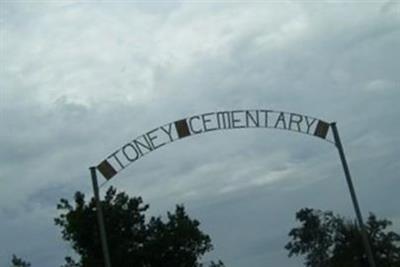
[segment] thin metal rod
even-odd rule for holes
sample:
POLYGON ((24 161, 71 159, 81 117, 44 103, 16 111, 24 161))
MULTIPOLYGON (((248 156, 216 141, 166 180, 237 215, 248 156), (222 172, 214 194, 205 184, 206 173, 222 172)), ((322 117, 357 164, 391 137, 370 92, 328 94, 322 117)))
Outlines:
POLYGON ((99 189, 97 179, 96 171, 96 167, 90 167, 92 182, 94 194, 96 202, 96 206, 98 221, 100 233, 101 242, 103 253, 105 263, 105 267, 111 267, 111 263, 110 260, 108 247, 107 242, 106 232, 104 223, 104 219, 99 195, 99 189))
POLYGON ((361 231, 362 238, 368 259, 370 267, 376 267, 373 255, 371 246, 367 235, 366 228, 363 222, 361 212, 356 195, 356 193, 352 181, 348 165, 345 156, 344 152, 338 131, 335 123, 331 123, 332 128, 335 142, 336 146, 338 150, 343 168, 353 204, 354 208, 358 221, 361 231))

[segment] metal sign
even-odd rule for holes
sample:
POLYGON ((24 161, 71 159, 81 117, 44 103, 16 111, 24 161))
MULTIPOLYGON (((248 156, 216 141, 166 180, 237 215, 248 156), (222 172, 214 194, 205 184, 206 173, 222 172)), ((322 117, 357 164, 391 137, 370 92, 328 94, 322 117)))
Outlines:
POLYGON ((127 167, 145 155, 167 144, 183 138, 196 135, 219 130, 241 129, 248 128, 267 128, 287 130, 314 136, 321 138, 329 142, 334 143, 332 135, 328 135, 330 130, 331 124, 319 119, 308 116, 295 113, 259 109, 261 110, 242 110, 224 111, 205 113, 178 120, 161 126, 141 135, 122 146, 110 155, 96 167, 107 180, 108 180, 127 167))
POLYGON ((91 167, 91 173, 98 211, 98 217, 104 257, 106 267, 111 267, 103 219, 99 197, 96 173, 96 168, 101 172, 104 177, 108 180, 133 163, 148 153, 157 149, 167 144, 183 138, 204 133, 220 130, 251 128, 269 128, 287 130, 314 136, 318 137, 335 145, 338 150, 358 222, 361 229, 362 239, 370 267, 376 266, 358 202, 345 156, 337 128, 335 123, 328 123, 322 120, 301 114, 278 111, 259 109, 261 110, 240 110, 213 112, 196 115, 169 123, 154 129, 136 138, 122 146, 100 163, 97 167, 91 167))

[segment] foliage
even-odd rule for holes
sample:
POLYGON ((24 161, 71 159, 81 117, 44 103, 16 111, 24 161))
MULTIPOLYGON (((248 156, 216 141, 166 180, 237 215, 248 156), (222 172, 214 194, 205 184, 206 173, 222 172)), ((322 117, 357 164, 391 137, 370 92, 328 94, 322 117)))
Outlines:
MULTIPOLYGON (((139 196, 131 198, 123 192, 119 193, 111 186, 107 191, 102 204, 112 265, 122 267, 201 267, 200 259, 205 253, 212 250, 211 238, 199 229, 199 222, 190 218, 183 207, 178 205, 173 213, 168 211, 166 221, 159 217, 152 217, 146 221, 145 213, 149 208, 139 196)), ((55 224, 61 227, 63 238, 70 243, 80 257, 78 262, 66 257, 66 267, 81 267, 104 266, 96 214, 96 204, 93 198, 86 204, 84 195, 79 191, 75 195, 75 202, 72 206, 67 200, 61 199, 57 207, 62 213, 55 219, 55 224)), ((212 263, 214 267, 223 266, 222 263, 212 263)))
POLYGON ((223 262, 219 260, 216 264, 216 262, 211 262, 209 267, 225 267, 224 263, 223 262))
MULTIPOLYGON (((293 228, 289 233, 291 241, 287 243, 285 247, 289 252, 289 257, 296 255, 301 255, 305 256, 305 265, 314 267, 318 266, 331 267, 341 266, 346 267, 369 266, 366 255, 364 251, 360 229, 355 221, 348 220, 329 211, 323 211, 305 208, 296 213, 296 219, 301 222, 301 226, 297 228, 293 228)), ((400 235, 392 231, 387 231, 386 228, 392 224, 389 220, 384 219, 378 220, 375 215, 371 213, 368 218, 366 224, 366 229, 373 251, 376 265, 382 267, 400 267, 400 235)))
POLYGON ((15 267, 30 267, 31 265, 30 263, 23 260, 15 255, 12 255, 12 263, 11 261, 12 265, 10 266, 15 267))

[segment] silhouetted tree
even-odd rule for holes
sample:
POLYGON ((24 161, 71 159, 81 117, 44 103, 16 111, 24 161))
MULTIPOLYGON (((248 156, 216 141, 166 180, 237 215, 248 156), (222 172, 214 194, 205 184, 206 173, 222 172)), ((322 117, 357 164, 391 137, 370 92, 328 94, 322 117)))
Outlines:
POLYGON ((23 260, 15 255, 12 255, 11 266, 14 267, 30 267, 31 265, 30 263, 23 260))
MULTIPOLYGON (((292 240, 286 244, 285 248, 289 251, 289 257, 296 255, 301 255, 305 256, 305 265, 313 267, 365 267, 369 266, 366 254, 364 250, 360 229, 355 221, 348 220, 329 211, 323 211, 305 208, 296 213, 296 219, 301 222, 301 226, 293 229, 288 233, 292 240)), ((372 248, 377 267, 400 267, 400 235, 392 231, 387 231, 386 228, 392 224, 388 219, 378 220, 375 215, 371 213, 366 223, 366 229, 372 248)))
MULTIPOLYGON (((146 222, 145 213, 149 208, 140 197, 131 198, 125 193, 118 193, 111 186, 107 191, 102 204, 112 265, 122 267, 201 267, 200 259, 204 254, 212 249, 211 239, 199 229, 199 222, 190 218, 183 207, 178 205, 174 213, 167 212, 166 222, 160 217, 152 217, 146 222)), ((86 204, 84 195, 80 192, 76 192, 73 206, 67 200, 61 199, 57 207, 62 212, 55 220, 55 224, 62 228, 62 235, 65 240, 70 242, 73 248, 81 258, 77 262, 70 258, 66 258, 66 267, 83 267, 104 266, 96 214, 96 206, 94 197, 86 204)), ((223 263, 212 263, 216 267, 223 263)))
POLYGON ((217 261, 219 262, 211 262, 209 267, 225 267, 224 263, 221 261, 217 261))

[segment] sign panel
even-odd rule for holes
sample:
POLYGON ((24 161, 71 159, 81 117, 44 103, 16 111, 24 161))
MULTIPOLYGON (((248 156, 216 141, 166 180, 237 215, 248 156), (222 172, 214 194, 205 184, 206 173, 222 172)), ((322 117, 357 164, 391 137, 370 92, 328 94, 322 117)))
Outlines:
POLYGON ((211 112, 193 116, 163 125, 137 137, 116 150, 100 163, 97 168, 107 180, 111 179, 115 175, 148 153, 153 151, 167 144, 186 137, 218 130, 224 130, 250 128, 267 128, 287 130, 310 135, 318 137, 334 144, 334 142, 329 136, 331 125, 325 121, 301 114, 278 111, 259 109, 261 110, 240 110, 211 112))

